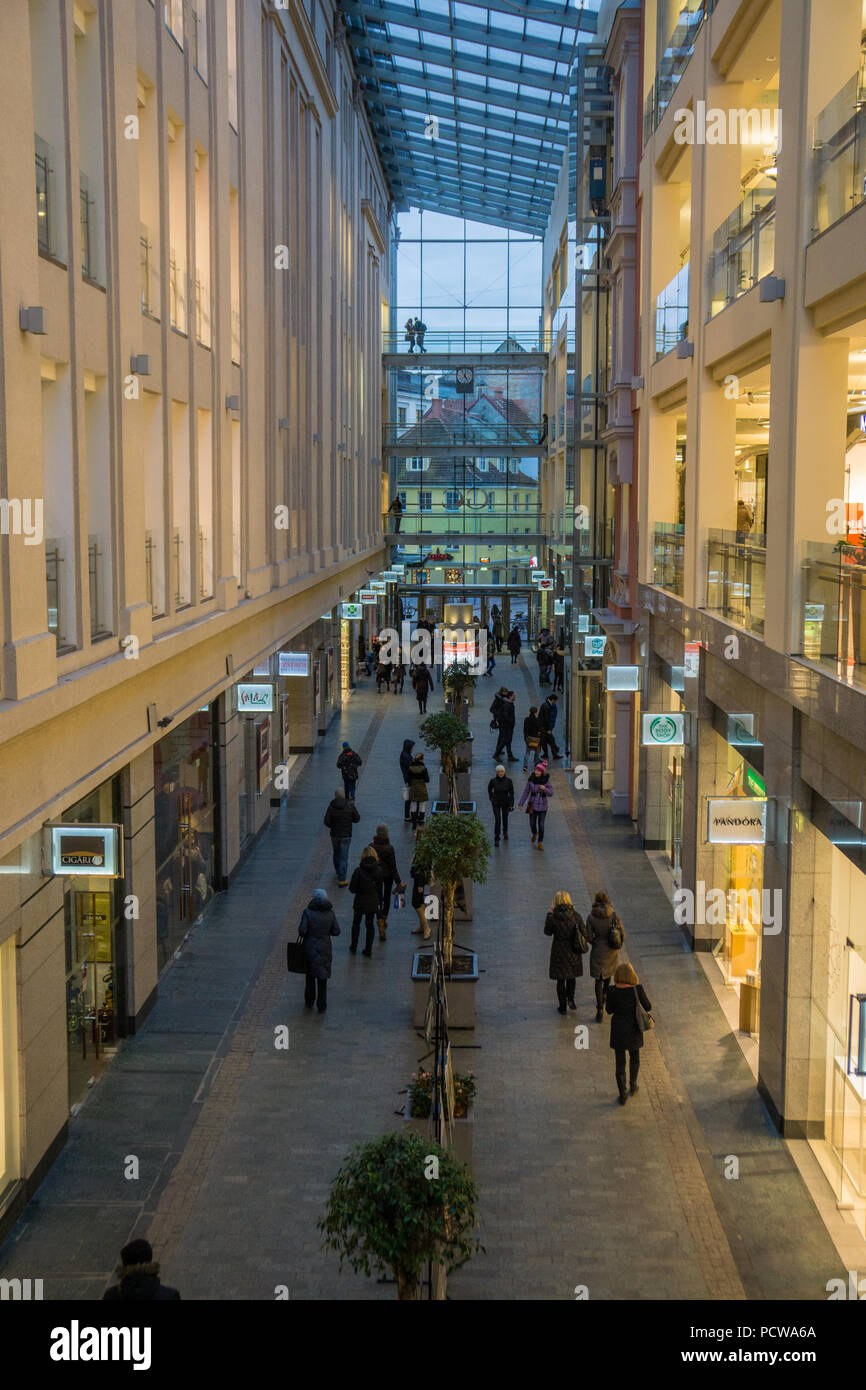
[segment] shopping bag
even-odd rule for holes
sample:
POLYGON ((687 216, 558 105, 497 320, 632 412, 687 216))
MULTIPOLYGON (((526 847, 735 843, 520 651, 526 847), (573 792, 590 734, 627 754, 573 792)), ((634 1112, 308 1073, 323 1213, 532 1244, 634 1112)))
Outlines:
POLYGON ((395 910, 399 910, 405 907, 405 897, 403 893, 399 892, 395 892, 393 898, 393 905, 395 910))
POLYGON ((307 974, 306 949, 304 940, 299 936, 296 941, 287 943, 287 969, 290 973, 307 974))

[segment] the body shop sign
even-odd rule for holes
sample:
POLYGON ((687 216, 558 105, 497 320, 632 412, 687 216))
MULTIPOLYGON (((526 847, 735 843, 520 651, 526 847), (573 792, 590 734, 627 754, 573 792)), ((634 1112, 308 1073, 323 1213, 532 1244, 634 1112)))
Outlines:
POLYGON ((62 825, 50 827, 51 845, 50 861, 52 873, 57 876, 96 876, 119 877, 122 873, 120 826, 62 825))
POLYGON ((341 618, 345 620, 360 620, 362 616, 362 605, 358 602, 345 602, 341 604, 341 618))
POLYGON ((642 716, 642 744, 646 746, 669 745, 684 745, 684 714, 671 712, 657 713, 644 712, 642 716))
POLYGON ((749 798, 738 798, 708 799, 707 826, 707 841, 712 844, 751 844, 762 845, 766 843, 767 812, 767 799, 749 798))
POLYGON ((241 713, 271 713, 274 708, 274 688, 272 684, 248 683, 239 683, 236 688, 237 692, 237 710, 241 713))
POLYGON ((278 656, 278 674, 282 677, 306 677, 310 675, 310 654, 306 652, 280 652, 278 656))

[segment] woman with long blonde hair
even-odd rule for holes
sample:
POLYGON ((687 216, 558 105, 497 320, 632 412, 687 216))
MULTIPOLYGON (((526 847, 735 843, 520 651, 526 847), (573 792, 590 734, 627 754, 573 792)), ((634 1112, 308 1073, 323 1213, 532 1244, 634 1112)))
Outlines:
POLYGON ((348 888, 354 896, 354 909, 349 950, 352 954, 356 954, 362 916, 365 921, 366 940, 362 954, 367 957, 371 957, 374 934, 374 919, 378 908, 382 873, 382 869, 375 847, 371 844, 363 850, 360 862, 354 871, 348 888))
POLYGON ((614 972, 613 983, 607 994, 606 1011, 611 1017, 610 1047, 615 1051, 616 1076, 621 1106, 626 1104, 629 1093, 634 1095, 638 1089, 638 1077, 640 1065, 640 1050, 643 1045, 643 1030, 638 1024, 638 1005, 649 1015, 652 1006, 632 965, 625 962, 619 964, 614 972), (629 1058, 629 1092, 626 1089, 626 1052, 629 1058))
POLYGON ((568 892, 563 890, 556 893, 545 922, 544 934, 552 937, 549 966, 549 977, 556 982, 558 1012, 563 1015, 569 1009, 576 1010, 575 993, 575 980, 583 974, 582 954, 587 948, 583 933, 583 921, 575 910, 568 892))

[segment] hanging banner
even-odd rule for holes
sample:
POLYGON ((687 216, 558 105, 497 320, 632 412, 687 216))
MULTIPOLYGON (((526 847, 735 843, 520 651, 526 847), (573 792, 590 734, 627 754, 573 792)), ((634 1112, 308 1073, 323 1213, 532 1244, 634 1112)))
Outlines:
POLYGON ((682 745, 684 741, 684 714, 667 712, 653 714, 645 711, 642 715, 642 742, 643 746, 662 745, 682 745))

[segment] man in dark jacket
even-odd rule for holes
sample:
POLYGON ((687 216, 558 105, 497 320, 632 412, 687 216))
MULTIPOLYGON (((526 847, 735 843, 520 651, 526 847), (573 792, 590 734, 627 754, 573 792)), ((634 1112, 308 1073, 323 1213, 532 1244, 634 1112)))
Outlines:
POLYGON ((555 650, 553 654, 553 687, 554 691, 562 691, 564 683, 564 665, 565 655, 564 650, 560 647, 555 650))
POLYGON ((522 641, 519 628, 515 625, 509 633, 507 640, 508 649, 511 655, 511 660, 512 664, 516 664, 518 660, 522 645, 522 641))
POLYGON ((396 494, 390 506, 389 511, 392 519, 392 523, 394 534, 399 533, 403 510, 402 502, 399 494, 396 494))
POLYGON ((327 982, 331 975, 332 955, 331 937, 341 934, 332 905, 324 890, 317 889, 302 916, 299 926, 299 933, 305 944, 307 970, 305 989, 305 1007, 312 1008, 315 1002, 320 1013, 324 1013, 327 1005, 327 982))
POLYGON ((360 816, 353 802, 349 801, 344 792, 337 790, 326 811, 323 823, 329 828, 332 842, 334 866, 340 886, 346 886, 347 881, 348 857, 352 834, 352 824, 360 821, 360 816))
POLYGON ((342 745, 342 751, 337 760, 337 766, 342 774, 346 798, 354 801, 359 772, 362 762, 360 756, 353 750, 348 742, 344 741, 342 745))
POLYGON ((523 721, 523 734, 525 747, 523 765, 523 771, 526 772, 528 760, 531 758, 534 764, 538 759, 543 733, 536 706, 531 706, 528 716, 523 721))
POLYGON ((514 732, 516 715, 515 700, 515 695, 514 691, 508 691, 499 704, 498 715, 499 732, 496 750, 494 755, 498 760, 507 749, 508 761, 517 761, 513 754, 511 745, 514 732))
POLYGON ((154 1262, 152 1248, 145 1239, 136 1239, 126 1245, 121 1252, 121 1262, 116 1271, 119 1283, 109 1288, 103 1295, 103 1301, 159 1301, 180 1300, 181 1296, 176 1289, 162 1285, 159 1278, 159 1264, 154 1262))
POLYGON ((402 748, 399 759, 401 773, 404 784, 404 823, 410 823, 410 806, 408 792, 408 771, 413 759, 412 750, 414 746, 414 740, 405 739, 402 748))
POLYGON ((561 758, 562 754, 557 747, 554 732, 558 711, 558 705, 556 693, 552 693, 544 701, 540 707, 538 714, 542 732, 542 744, 545 754, 549 756, 551 751, 554 758, 561 758))
POLYGON ((505 840, 508 839, 508 815, 514 808, 514 788, 511 779, 507 777, 505 767, 500 764, 496 769, 495 777, 488 782, 488 795, 493 809, 494 819, 494 846, 498 846, 500 842, 500 827, 505 840))
POLYGON ((362 915, 365 920, 366 935, 365 944, 362 954, 367 957, 371 957, 374 934, 374 919, 377 911, 382 877, 382 869, 375 851, 370 846, 364 851, 359 865, 355 868, 349 887, 354 896, 354 909, 351 933, 350 952, 356 954, 362 915))
POLYGON ((415 674, 414 686, 415 694, 419 707, 420 714, 426 713, 428 696, 433 687, 433 678, 427 667, 422 662, 415 674))

